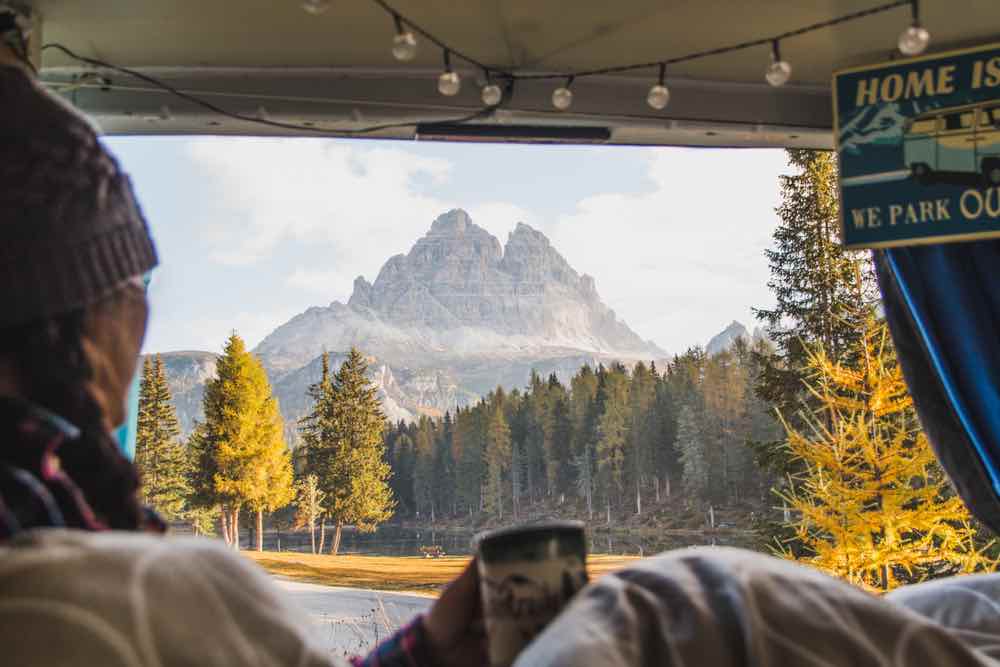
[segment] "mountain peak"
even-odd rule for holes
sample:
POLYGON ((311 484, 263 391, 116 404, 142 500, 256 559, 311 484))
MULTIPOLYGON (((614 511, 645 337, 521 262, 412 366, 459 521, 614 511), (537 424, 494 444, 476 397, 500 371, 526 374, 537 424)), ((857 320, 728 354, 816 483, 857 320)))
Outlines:
POLYGON ((433 359, 504 358, 581 352, 612 355, 625 359, 665 357, 667 353, 639 337, 601 301, 592 277, 579 275, 542 232, 522 222, 513 227, 503 248, 498 239, 474 223, 466 211, 456 208, 436 217, 426 235, 416 240, 409 252, 388 258, 372 284, 359 275, 347 305, 336 304, 306 321, 291 320, 262 341, 257 352, 286 367, 307 362, 324 348, 340 352, 355 344, 388 363, 417 368, 433 359))
POLYGON ((734 319, 723 331, 713 337, 706 346, 705 351, 710 356, 720 353, 732 347, 738 339, 742 339, 748 343, 752 340, 751 335, 746 326, 734 319))
POLYGON ((476 227, 476 229, 480 229, 473 224, 470 217, 467 212, 462 209, 452 209, 435 219, 428 234, 430 236, 444 235, 449 236, 459 236, 463 235, 469 227, 476 227))

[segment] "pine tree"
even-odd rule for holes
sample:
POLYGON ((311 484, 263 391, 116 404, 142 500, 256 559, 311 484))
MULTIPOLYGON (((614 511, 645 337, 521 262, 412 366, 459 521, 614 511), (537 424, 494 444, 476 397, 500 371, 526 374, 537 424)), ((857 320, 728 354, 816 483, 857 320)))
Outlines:
POLYGON ((145 357, 140 389, 136 438, 135 462, 139 470, 142 483, 140 490, 142 500, 160 513, 168 522, 185 518, 188 499, 191 493, 188 471, 189 460, 184 446, 179 438, 180 430, 161 357, 157 354, 155 358, 145 357))
POLYGON ((709 487, 709 464, 704 440, 701 433, 695 413, 690 406, 685 404, 681 406, 678 417, 677 434, 677 445, 680 455, 680 463, 682 467, 682 484, 688 497, 703 498, 707 495, 709 487))
MULTIPOLYGON (((805 396, 803 390, 804 370, 808 362, 809 346, 819 344, 831 357, 840 359, 844 351, 855 349, 862 321, 858 320, 859 306, 873 303, 876 297, 873 273, 866 254, 845 251, 840 247, 836 157, 831 152, 789 149, 789 162, 798 172, 781 178, 781 203, 777 210, 780 222, 774 233, 775 247, 765 251, 772 274, 768 284, 777 304, 770 309, 756 309, 756 317, 767 326, 769 336, 776 344, 776 354, 765 358, 757 390, 762 397, 791 418, 805 396)), ((761 451, 761 458, 780 469, 789 463, 780 455, 785 451, 783 447, 775 451, 761 451)))
POLYGON ((822 348, 808 355, 808 388, 818 407, 804 418, 805 426, 798 429, 785 420, 789 451, 804 469, 784 496, 796 515, 792 544, 784 547, 782 552, 865 588, 886 590, 926 578, 994 568, 995 564, 978 544, 970 515, 948 483, 920 427, 899 366, 894 357, 885 324, 868 315, 855 348, 842 351, 852 364, 832 360, 822 348))
POLYGON ((597 478, 600 490, 605 502, 607 524, 611 524, 611 507, 620 497, 624 487, 626 468, 626 455, 629 418, 628 410, 629 388, 627 371, 619 364, 615 364, 604 376, 600 386, 598 400, 601 406, 601 413, 598 424, 598 436, 596 448, 597 466, 597 478))
POLYGON ((680 480, 680 468, 677 450, 677 406, 669 378, 669 366, 668 372, 658 378, 656 386, 656 402, 654 408, 654 419, 652 439, 652 470, 654 478, 654 488, 657 503, 661 500, 661 486, 663 496, 670 498, 673 486, 680 480))
POLYGON ((311 553, 317 554, 316 533, 316 524, 325 512, 325 493, 320 489, 318 477, 314 474, 308 474, 296 484, 296 503, 297 509, 294 524, 297 528, 309 526, 311 553))
POLYGON ((430 418, 423 416, 418 422, 414 439, 413 494, 416 512, 418 519, 423 509, 432 523, 436 521, 435 504, 435 490, 437 482, 434 476, 435 440, 434 424, 430 418))
POLYGON ((656 395, 656 382, 655 371, 651 371, 644 363, 640 362, 633 368, 629 393, 628 438, 627 455, 630 481, 629 485, 634 494, 636 514, 642 514, 642 489, 648 478, 653 462, 653 448, 655 437, 655 421, 653 413, 656 395))
POLYGON ((353 347, 334 378, 328 398, 331 423, 335 430, 330 443, 319 452, 320 480, 327 497, 329 515, 337 527, 330 552, 335 555, 339 552, 343 525, 352 524, 358 531, 369 532, 392 516, 395 506, 388 480, 391 472, 385 457, 385 446, 383 435, 385 420, 375 388, 367 377, 367 363, 360 351, 353 347))
POLYGON ((549 467, 555 490, 558 495, 560 503, 564 500, 566 493, 570 490, 573 479, 572 453, 573 427, 569 397, 564 389, 553 400, 551 419, 552 425, 551 446, 552 452, 549 467))
POLYGON ((481 402, 474 407, 458 411, 456 415, 456 440, 458 451, 457 495, 460 506, 470 515, 480 510, 483 503, 482 492, 485 473, 484 461, 485 433, 484 404, 481 402))
POLYGON ((433 464, 433 477, 435 481, 434 496, 434 506, 440 514, 446 514, 454 509, 455 461, 453 457, 454 439, 454 427, 450 413, 447 411, 436 434, 433 464))
POLYGON ((503 518, 503 476, 511 464, 511 443, 509 426, 504 415, 502 398, 496 399, 496 395, 503 396, 503 391, 499 388, 492 396, 494 400, 486 402, 493 405, 486 424, 484 457, 486 465, 485 503, 487 511, 496 514, 501 521, 503 518))
POLYGON ((236 549, 239 544, 238 518, 241 508, 246 507, 257 513, 257 549, 262 547, 262 516, 264 511, 272 511, 287 504, 292 499, 292 476, 290 456, 284 440, 280 410, 260 361, 248 352, 242 339, 234 332, 227 341, 224 351, 217 364, 217 376, 206 384, 203 407, 206 420, 197 431, 197 440, 194 445, 199 461, 198 492, 203 498, 207 495, 211 503, 223 506, 223 531, 228 543, 236 549))

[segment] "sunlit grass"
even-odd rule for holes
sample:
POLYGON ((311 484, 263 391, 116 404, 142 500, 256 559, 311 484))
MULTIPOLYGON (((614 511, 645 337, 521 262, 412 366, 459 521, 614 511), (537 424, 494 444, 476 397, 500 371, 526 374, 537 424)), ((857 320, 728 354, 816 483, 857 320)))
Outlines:
MULTIPOLYGON (((288 552, 260 552, 247 551, 242 553, 272 574, 295 580, 326 585, 436 595, 443 585, 455 578, 468 563, 469 557, 450 556, 439 558, 343 555, 335 556, 288 552)), ((629 556, 592 555, 588 557, 588 569, 592 579, 617 569, 637 559, 629 556)))

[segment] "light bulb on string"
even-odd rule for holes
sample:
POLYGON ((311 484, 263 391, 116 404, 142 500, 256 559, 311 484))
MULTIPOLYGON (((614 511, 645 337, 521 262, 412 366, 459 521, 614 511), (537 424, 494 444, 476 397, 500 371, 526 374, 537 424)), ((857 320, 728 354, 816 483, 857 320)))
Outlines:
POLYGON ((493 107, 499 105, 503 97, 503 92, 499 85, 492 81, 489 71, 485 72, 486 85, 481 89, 481 99, 484 105, 488 107, 493 107))
POLYGON ((670 98, 670 92, 665 83, 665 64, 661 63, 659 69, 658 83, 652 86, 649 91, 646 100, 648 105, 654 109, 658 110, 662 110, 668 105, 670 98))
POLYGON ((792 69, 789 63, 781 59, 780 50, 778 40, 773 40, 772 45, 771 62, 766 71, 765 76, 768 83, 774 87, 779 87, 785 84, 790 78, 792 69))
POLYGON ((461 86, 461 81, 459 75, 452 70, 449 50, 444 50, 444 61, 445 71, 439 76, 438 83, 438 91, 445 96, 453 96, 458 94, 461 86))
POLYGON ((912 18, 911 23, 900 35, 898 41, 898 47, 900 52, 906 56, 914 56, 919 55, 925 51, 930 41, 930 34, 921 24, 919 17, 919 9, 918 0, 911 0, 911 14, 912 18))
POLYGON ((394 20, 396 29, 396 33, 393 38, 392 53, 396 60, 404 62, 413 60, 417 52, 417 41, 412 31, 406 29, 399 15, 394 15, 394 20))
POLYGON ((569 89, 573 82, 574 77, 569 76, 564 86, 557 88, 552 95, 552 104, 557 110, 564 111, 571 107, 573 100, 573 92, 569 89))
POLYGON ((331 4, 330 0, 304 0, 301 4, 302 9, 308 13, 314 15, 319 15, 324 13, 329 10, 331 4))

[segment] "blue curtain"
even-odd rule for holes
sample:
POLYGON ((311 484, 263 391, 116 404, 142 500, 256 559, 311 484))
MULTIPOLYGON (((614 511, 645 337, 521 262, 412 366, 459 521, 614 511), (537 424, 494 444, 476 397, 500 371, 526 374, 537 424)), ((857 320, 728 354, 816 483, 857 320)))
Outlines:
POLYGON ((875 251, 875 262, 886 315, 901 365, 923 426, 943 466, 971 511, 994 531, 1000 532, 1000 325, 1000 242, 994 241, 921 246, 875 251))

